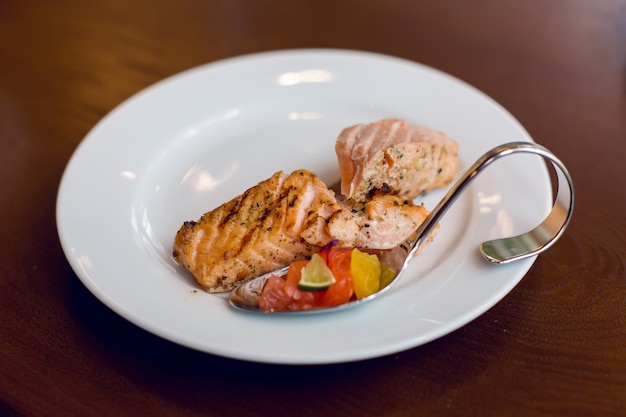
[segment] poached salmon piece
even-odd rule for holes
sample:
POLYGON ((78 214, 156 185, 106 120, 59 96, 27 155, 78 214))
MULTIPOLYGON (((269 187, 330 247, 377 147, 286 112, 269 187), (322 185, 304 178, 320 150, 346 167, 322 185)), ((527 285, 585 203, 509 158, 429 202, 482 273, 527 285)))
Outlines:
POLYGON ((369 124, 358 124, 344 129, 337 139, 335 147, 341 176, 341 192, 346 198, 358 201, 367 201, 372 192, 386 188, 390 188, 392 192, 408 199, 412 199, 431 189, 444 186, 451 182, 456 175, 458 167, 458 144, 445 134, 422 126, 409 124, 406 120, 394 119, 383 119, 369 124))
POLYGON ((186 221, 175 235, 173 247, 173 257, 188 270, 202 287, 210 292, 228 291, 240 281, 267 273, 285 266, 296 260, 308 258, 333 240, 338 240, 341 245, 383 249, 396 246, 411 235, 427 214, 425 209, 397 196, 389 195, 375 195, 367 204, 341 203, 317 176, 307 170, 298 170, 289 175, 279 171, 273 176, 202 216, 198 221, 186 221))

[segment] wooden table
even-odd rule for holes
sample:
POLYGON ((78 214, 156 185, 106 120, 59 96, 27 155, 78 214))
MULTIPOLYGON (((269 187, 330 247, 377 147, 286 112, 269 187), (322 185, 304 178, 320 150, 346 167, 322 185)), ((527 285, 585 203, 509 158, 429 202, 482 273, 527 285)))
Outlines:
POLYGON ((5 416, 240 415, 386 415, 390 416, 441 415, 626 416, 626 186, 626 0, 428 1, 140 1, 4 1, 0 3, 0 232, 3 244, 0 261, 0 414, 5 416), (55 223, 55 206, 59 181, 70 156, 93 125, 126 98, 161 79, 197 65, 251 52, 308 47, 341 48, 378 52, 420 62, 452 74, 479 88, 507 108, 539 142, 551 149, 567 164, 576 184, 577 199, 573 221, 562 239, 538 260, 518 286, 492 309, 459 330, 425 345, 385 357, 358 362, 316 366, 282 366, 244 362, 201 353, 161 339, 127 322, 99 302, 80 282, 63 255, 55 223))

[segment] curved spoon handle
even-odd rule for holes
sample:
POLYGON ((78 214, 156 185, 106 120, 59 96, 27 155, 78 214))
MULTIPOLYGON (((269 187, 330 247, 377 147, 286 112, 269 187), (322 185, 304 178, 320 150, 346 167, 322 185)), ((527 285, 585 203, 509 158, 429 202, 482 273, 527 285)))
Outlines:
POLYGON ((529 142, 512 142, 498 146, 487 152, 472 165, 453 186, 417 230, 414 244, 405 262, 405 267, 419 247, 450 206, 473 179, 493 162, 505 156, 518 153, 529 153, 538 155, 551 162, 555 169, 557 176, 557 194, 551 211, 544 221, 532 230, 517 236, 502 238, 483 242, 480 247, 483 257, 491 262, 501 264, 529 257, 540 253, 549 248, 562 234, 570 221, 574 205, 574 190, 572 178, 563 163, 553 154, 541 145, 529 142))

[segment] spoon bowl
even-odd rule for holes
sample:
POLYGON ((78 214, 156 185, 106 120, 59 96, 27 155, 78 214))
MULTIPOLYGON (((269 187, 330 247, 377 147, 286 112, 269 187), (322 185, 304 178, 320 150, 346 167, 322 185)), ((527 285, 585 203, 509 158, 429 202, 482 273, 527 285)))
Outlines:
POLYGON ((484 242, 480 246, 481 255, 490 263, 503 264, 537 255, 552 246, 564 232, 571 218, 574 205, 574 191, 572 179, 563 163, 552 153, 542 146, 531 142, 511 142, 496 147, 485 153, 462 175, 409 238, 394 248, 385 250, 367 251, 377 255, 381 261, 393 268, 397 272, 393 280, 377 292, 366 297, 336 306, 315 308, 304 310, 264 310, 259 307, 258 300, 266 280, 273 275, 284 276, 287 272, 288 266, 243 282, 229 294, 229 302, 232 307, 241 310, 280 314, 312 314, 333 312, 357 306, 377 298, 392 288, 402 277, 412 259, 429 237, 433 229, 451 206, 477 175, 497 160, 505 156, 520 153, 528 153, 537 155, 550 162, 556 173, 557 184, 557 193, 552 209, 543 222, 533 229, 520 235, 501 238, 484 242))

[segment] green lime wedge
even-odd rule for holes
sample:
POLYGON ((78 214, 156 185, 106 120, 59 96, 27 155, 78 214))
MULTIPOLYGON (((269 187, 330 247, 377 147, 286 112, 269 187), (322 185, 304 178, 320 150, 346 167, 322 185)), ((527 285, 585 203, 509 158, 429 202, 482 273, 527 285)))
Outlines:
POLYGON ((301 278, 298 284, 298 288, 305 291, 319 291, 327 289, 330 285, 334 284, 336 280, 331 270, 329 269, 324 260, 320 255, 314 254, 311 259, 302 270, 301 274, 301 278))

